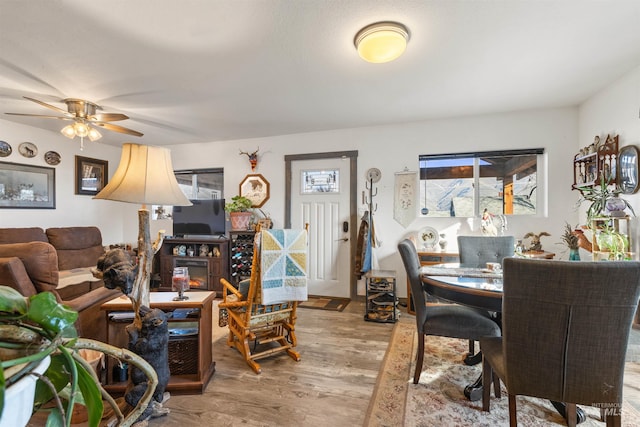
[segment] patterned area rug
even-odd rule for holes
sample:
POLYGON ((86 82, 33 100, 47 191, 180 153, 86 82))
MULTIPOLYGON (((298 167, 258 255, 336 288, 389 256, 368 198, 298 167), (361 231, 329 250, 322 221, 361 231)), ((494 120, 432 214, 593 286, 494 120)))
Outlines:
MULTIPOLYGON (((395 325, 392 337, 378 379, 365 421, 365 426, 410 426, 414 427, 451 426, 475 426, 488 427, 508 425, 508 401, 505 389, 500 400, 492 396, 490 413, 482 412, 482 401, 470 402, 463 394, 464 387, 473 382, 481 373, 481 365, 466 366, 461 361, 468 348, 468 341, 438 337, 426 337, 427 348, 424 358, 423 371, 418 385, 412 383, 415 358, 416 341, 415 324, 400 322, 395 325)), ((518 421, 520 425, 539 427, 546 426, 566 426, 566 422, 547 400, 519 396, 517 400, 518 408, 518 421)), ((622 426, 640 426, 640 414, 625 402, 622 411, 622 426)), ((587 414, 587 420, 579 426, 586 427, 604 426, 599 420, 599 409, 591 407, 580 406, 587 414)))
POLYGON ((343 311, 345 307, 352 301, 348 298, 330 297, 309 295, 307 301, 303 301, 298 303, 298 307, 314 309, 326 310, 333 311, 343 311))

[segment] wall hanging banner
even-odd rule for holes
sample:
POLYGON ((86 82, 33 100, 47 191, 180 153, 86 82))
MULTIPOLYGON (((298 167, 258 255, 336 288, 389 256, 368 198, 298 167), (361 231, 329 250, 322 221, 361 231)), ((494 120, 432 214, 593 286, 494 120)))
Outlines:
POLYGON ((394 194, 394 219, 405 228, 415 220, 416 216, 417 179, 418 175, 417 172, 404 171, 395 173, 394 194))

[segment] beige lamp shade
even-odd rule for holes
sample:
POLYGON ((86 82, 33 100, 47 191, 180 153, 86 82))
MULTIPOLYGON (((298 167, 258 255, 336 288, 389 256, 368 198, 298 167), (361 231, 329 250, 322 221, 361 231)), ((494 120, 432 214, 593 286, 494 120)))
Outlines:
POLYGON ((377 63, 382 63, 389 62, 396 59, 405 51, 409 37, 409 33, 407 29, 404 25, 393 22, 379 22, 368 26, 360 30, 357 34, 354 40, 354 44, 361 58, 368 62, 377 63))
POLYGON ((188 206, 192 204, 179 187, 175 177, 171 161, 170 150, 164 148, 130 143, 124 143, 122 149, 121 160, 111 180, 94 198, 141 204, 158 205, 188 206))

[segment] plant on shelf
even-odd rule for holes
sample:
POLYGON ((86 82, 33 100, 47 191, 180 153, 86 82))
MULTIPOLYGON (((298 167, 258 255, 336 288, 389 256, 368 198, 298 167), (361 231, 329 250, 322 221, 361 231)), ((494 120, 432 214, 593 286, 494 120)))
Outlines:
POLYGON ((224 207, 225 211, 230 213, 235 212, 247 212, 251 208, 253 204, 251 200, 243 196, 237 195, 231 198, 231 202, 226 202, 224 207))
POLYGON ((578 201, 578 206, 587 201, 590 202, 587 212, 587 219, 590 223, 593 218, 604 216, 607 210, 607 206, 613 204, 610 202, 614 199, 618 201, 616 204, 621 205, 622 209, 628 208, 635 217, 635 213, 629 202, 618 195, 623 191, 616 185, 611 183, 611 178, 605 179, 603 174, 599 185, 589 186, 581 186, 576 188, 581 192, 582 196, 578 201))
POLYGON ((231 227, 234 230, 247 230, 250 228, 250 224, 253 214, 250 210, 253 204, 251 200, 243 196, 237 195, 231 198, 231 202, 225 203, 225 211, 229 212, 231 227))
POLYGON ((15 398, 22 402, 28 398, 33 404, 33 411, 44 411, 49 412, 47 426, 70 426, 75 403, 86 406, 89 426, 98 426, 104 412, 103 398, 109 403, 118 419, 118 426, 132 425, 142 413, 152 398, 157 382, 156 373, 147 362, 129 350, 117 348, 101 342, 77 337, 74 325, 79 313, 57 302, 54 295, 49 292, 42 292, 27 298, 9 286, 0 286, 0 420, 12 426, 24 426, 31 416, 30 412, 21 417, 15 407, 7 407, 7 400, 19 387, 11 388, 17 383, 34 375, 39 378, 35 386, 35 395, 15 398), (125 418, 113 398, 104 391, 94 370, 80 355, 79 349, 95 350, 136 366, 147 376, 149 383, 147 391, 134 410, 125 418), (38 374, 35 368, 50 359, 50 365, 44 374, 38 374))
POLYGON ((627 235, 620 232, 606 223, 604 226, 599 227, 596 233, 597 252, 607 258, 600 258, 613 261, 630 260, 631 258, 629 252, 629 240, 627 235))

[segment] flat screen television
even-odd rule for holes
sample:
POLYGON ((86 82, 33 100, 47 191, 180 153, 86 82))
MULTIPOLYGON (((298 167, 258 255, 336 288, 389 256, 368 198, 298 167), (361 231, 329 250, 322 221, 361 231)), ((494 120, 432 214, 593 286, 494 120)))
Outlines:
POLYGON ((224 207, 224 199, 209 199, 205 200, 191 200, 193 206, 173 206, 173 235, 179 237, 224 236, 226 223, 224 207))

